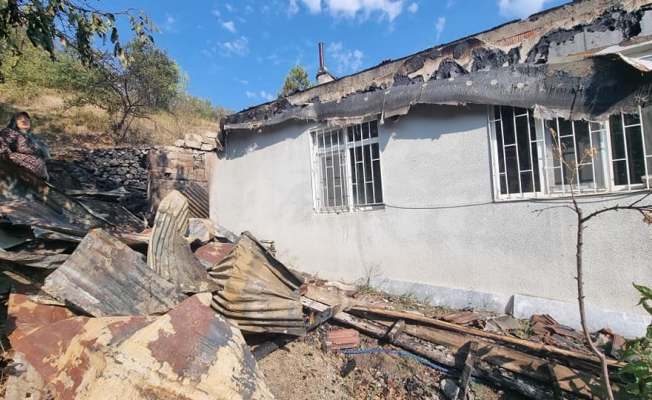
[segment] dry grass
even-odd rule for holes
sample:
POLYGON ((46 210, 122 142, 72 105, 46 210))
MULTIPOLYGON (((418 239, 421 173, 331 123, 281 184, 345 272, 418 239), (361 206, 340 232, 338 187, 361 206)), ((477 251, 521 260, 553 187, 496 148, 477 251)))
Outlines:
POLYGON ((34 130, 53 151, 83 147, 90 148, 147 145, 170 145, 176 140, 189 133, 198 133, 206 130, 215 131, 219 129, 219 122, 202 119, 189 115, 174 115, 163 113, 158 113, 146 119, 137 119, 132 122, 124 140, 110 133, 110 123, 108 115, 102 110, 92 107, 65 107, 62 93, 52 90, 37 88, 29 88, 19 89, 8 83, 0 85, 0 127, 9 122, 10 116, 15 112, 21 110, 27 111, 33 119, 34 130))

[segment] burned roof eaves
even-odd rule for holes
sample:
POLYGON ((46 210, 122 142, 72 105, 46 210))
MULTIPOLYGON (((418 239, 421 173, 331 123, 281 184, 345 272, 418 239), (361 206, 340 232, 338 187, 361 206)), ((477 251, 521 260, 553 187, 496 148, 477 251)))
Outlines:
MULTIPOLYGON (((522 70, 528 70, 526 64, 544 63, 548 61, 547 51, 551 39, 561 35, 563 40, 573 40, 576 33, 589 29, 610 29, 613 25, 623 29, 627 39, 641 31, 635 27, 643 14, 642 10, 650 8, 649 0, 632 0, 623 5, 614 6, 611 0, 593 0, 568 4, 536 15, 524 21, 509 23, 494 29, 441 46, 434 47, 395 61, 385 61, 376 67, 309 89, 305 91, 228 116, 223 122, 225 127, 236 129, 257 127, 276 124, 291 119, 322 121, 337 117, 332 110, 337 109, 340 116, 354 116, 355 111, 362 113, 358 117, 387 111, 382 106, 386 100, 373 110, 368 107, 359 107, 353 98, 378 97, 377 91, 393 92, 405 87, 413 97, 402 101, 402 107, 423 102, 421 87, 430 88, 434 81, 456 79, 465 76, 472 81, 475 73, 488 72, 503 75, 506 67, 517 65, 524 58, 525 64, 520 64, 522 70), (536 61, 532 57, 533 53, 537 54, 536 61)), ((491 95, 484 98, 473 93, 474 87, 469 87, 466 92, 459 89, 448 95, 458 96, 445 99, 446 104, 467 103, 470 97, 489 105, 496 101, 491 95)), ((591 110, 584 110, 583 115, 592 114, 591 110)), ((528 107, 535 103, 521 105, 528 107)), ((447 84, 437 84, 438 88, 447 84)), ((366 100, 367 105, 374 103, 366 100)))

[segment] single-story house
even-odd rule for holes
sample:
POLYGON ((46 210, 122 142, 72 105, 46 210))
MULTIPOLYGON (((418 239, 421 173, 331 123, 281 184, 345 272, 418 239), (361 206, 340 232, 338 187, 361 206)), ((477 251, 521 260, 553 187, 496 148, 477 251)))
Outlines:
MULTIPOLYGON (((652 141, 652 0, 578 0, 459 40, 435 47, 338 79, 329 74, 322 60, 317 86, 225 117, 221 122, 221 139, 225 150, 208 158, 211 218, 232 231, 250 230, 257 238, 274 240, 278 257, 290 267, 331 279, 366 282, 392 293, 413 296, 436 305, 510 312, 519 318, 543 312, 570 326, 579 326, 576 278, 576 215, 570 208, 573 193, 584 213, 618 205, 651 203, 652 141)), ((635 211, 606 212, 588 221, 584 234, 584 278, 590 328, 608 327, 629 336, 643 334, 651 319, 639 305, 632 283, 652 286, 652 230, 635 211)))

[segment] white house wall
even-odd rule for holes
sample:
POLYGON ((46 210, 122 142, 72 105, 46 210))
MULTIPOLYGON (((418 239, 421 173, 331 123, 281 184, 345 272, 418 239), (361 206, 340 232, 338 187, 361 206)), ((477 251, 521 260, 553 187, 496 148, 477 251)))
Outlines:
MULTIPOLYGON (((383 190, 386 207, 380 210, 334 214, 318 214, 313 211, 310 130, 318 124, 288 123, 261 131, 230 131, 225 152, 211 161, 211 218, 236 233, 247 230, 260 239, 274 240, 279 258, 290 267, 324 277, 352 282, 369 277, 386 289, 418 295, 440 305, 468 306, 504 311, 510 307, 532 309, 511 303, 517 299, 543 298, 570 303, 576 302, 575 259, 575 213, 555 206, 566 204, 564 200, 493 202, 490 149, 486 107, 419 106, 395 122, 389 120, 379 126, 383 190)), ((638 297, 631 283, 652 284, 650 229, 635 212, 606 213, 591 221, 585 233, 586 300, 590 306, 610 310, 641 325, 646 319, 621 313, 644 313, 636 305, 638 297)), ((592 196, 581 199, 585 211, 611 204, 625 204, 631 195, 613 197, 592 196)), ((606 323, 618 332, 623 319, 613 318, 606 323)), ((637 333, 641 328, 622 328, 625 333, 637 333)), ((555 315, 555 302, 550 310, 533 309, 555 315)), ((605 323, 596 317, 594 324, 605 323)))

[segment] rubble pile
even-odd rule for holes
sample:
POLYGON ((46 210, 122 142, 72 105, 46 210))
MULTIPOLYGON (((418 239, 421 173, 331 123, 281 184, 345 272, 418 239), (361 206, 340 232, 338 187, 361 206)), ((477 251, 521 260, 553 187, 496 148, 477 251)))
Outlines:
MULTIPOLYGON (((10 165, 0 165, 0 267, 15 280, 9 301, 6 329, 12 347, 15 366, 6 383, 7 398, 60 399, 107 398, 269 399, 274 397, 256 363, 283 345, 321 328, 323 351, 346 353, 379 351, 406 354, 428 364, 459 372, 439 387, 450 398, 466 398, 470 379, 479 379, 535 399, 567 395, 591 398, 602 398, 605 390, 599 378, 600 362, 585 347, 580 334, 546 316, 534 316, 526 333, 512 317, 468 310, 432 315, 397 311, 388 303, 375 303, 358 294, 354 286, 319 280, 309 282, 283 265, 273 254, 273 246, 266 246, 247 231, 237 236, 209 220, 190 218, 189 200, 174 189, 161 201, 151 230, 123 209, 77 200, 28 173, 10 165), (360 333, 377 339, 378 349, 366 348, 360 333)), ((605 330, 597 334, 610 355, 616 354, 624 339, 605 330)), ((357 364, 349 359, 342 369, 342 377, 353 372, 357 364)), ((627 397, 616 378, 612 387, 617 398, 627 397)), ((617 360, 609 361, 614 373, 620 366, 617 360)))

